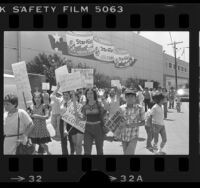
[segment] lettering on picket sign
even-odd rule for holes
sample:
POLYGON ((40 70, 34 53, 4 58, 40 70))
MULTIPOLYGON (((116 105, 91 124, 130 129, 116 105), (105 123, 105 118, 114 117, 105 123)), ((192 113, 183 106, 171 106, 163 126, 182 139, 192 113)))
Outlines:
POLYGON ((121 114, 120 111, 118 111, 105 123, 105 127, 107 127, 110 131, 115 132, 117 128, 119 128, 121 124, 122 123, 126 120, 124 118, 121 114))

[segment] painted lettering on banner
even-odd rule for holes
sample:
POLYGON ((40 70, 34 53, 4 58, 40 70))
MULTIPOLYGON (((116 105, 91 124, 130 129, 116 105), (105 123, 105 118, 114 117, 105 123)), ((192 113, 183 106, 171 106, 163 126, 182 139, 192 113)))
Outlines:
POLYGON ((85 56, 92 55, 93 53, 93 35, 89 32, 71 32, 71 31, 66 33, 66 41, 68 46, 68 50, 69 54, 76 56, 85 56))
POLYGON ((103 39, 95 37, 93 42, 94 48, 94 57, 99 60, 104 61, 112 62, 114 58, 113 55, 114 46, 109 42, 103 39))

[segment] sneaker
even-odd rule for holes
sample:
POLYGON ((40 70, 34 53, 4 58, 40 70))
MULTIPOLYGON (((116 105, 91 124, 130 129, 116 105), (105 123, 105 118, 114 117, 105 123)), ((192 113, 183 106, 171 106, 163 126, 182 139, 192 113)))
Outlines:
POLYGON ((154 145, 153 148, 153 150, 157 151, 158 149, 157 145, 154 145))
POLYGON ((146 146, 146 149, 150 151, 150 152, 154 152, 153 147, 151 146, 146 146))
POLYGON ((166 153, 161 150, 157 150, 159 151, 155 152, 156 155, 166 155, 166 153))

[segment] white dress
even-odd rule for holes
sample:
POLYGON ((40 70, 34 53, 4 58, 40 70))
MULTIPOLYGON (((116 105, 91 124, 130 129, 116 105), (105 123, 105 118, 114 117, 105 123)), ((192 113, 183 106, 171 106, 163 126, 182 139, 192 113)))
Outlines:
MULTIPOLYGON (((19 112, 20 122, 20 127, 19 134, 23 134, 28 127, 28 126, 32 121, 32 120, 26 111, 19 109, 18 112, 15 113, 10 116, 9 117, 7 112, 4 113, 4 135, 8 135, 6 136, 13 135, 17 135, 18 133, 18 114, 19 112)), ((4 155, 15 155, 16 151, 17 141, 17 136, 13 136, 15 137, 5 137, 4 142, 4 155)), ((19 138, 20 140, 20 137, 19 138)))

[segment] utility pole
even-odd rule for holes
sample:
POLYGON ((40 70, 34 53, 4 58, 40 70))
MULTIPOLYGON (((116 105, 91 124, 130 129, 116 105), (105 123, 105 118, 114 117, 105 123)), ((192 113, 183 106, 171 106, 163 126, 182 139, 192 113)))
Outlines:
POLYGON ((174 50, 175 64, 175 84, 176 92, 178 88, 177 87, 177 64, 176 51, 177 50, 176 45, 184 42, 177 42, 173 41, 175 42, 168 44, 169 45, 173 45, 174 50))

